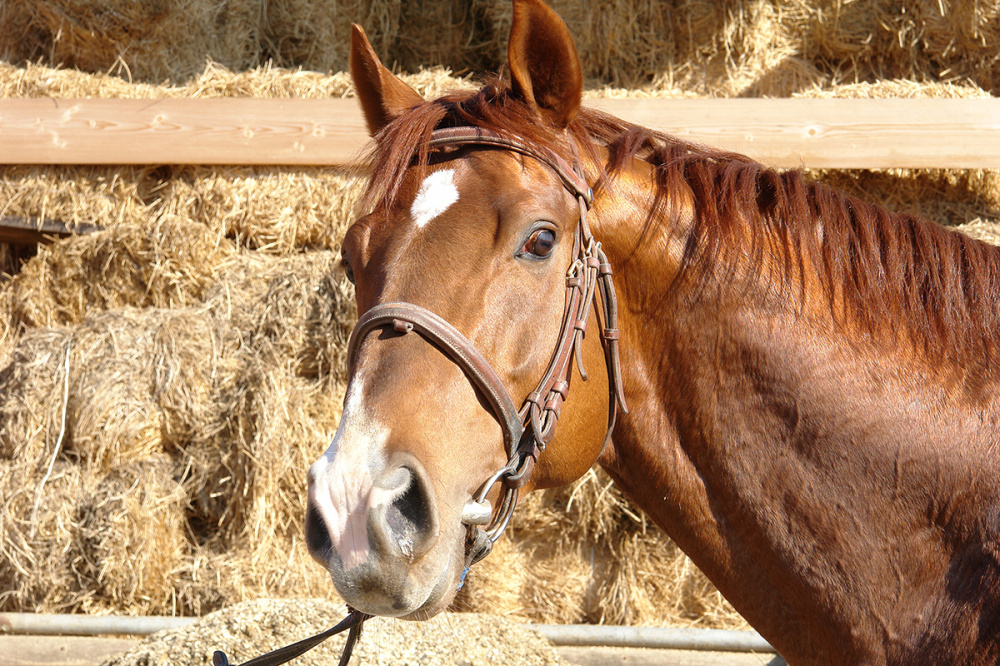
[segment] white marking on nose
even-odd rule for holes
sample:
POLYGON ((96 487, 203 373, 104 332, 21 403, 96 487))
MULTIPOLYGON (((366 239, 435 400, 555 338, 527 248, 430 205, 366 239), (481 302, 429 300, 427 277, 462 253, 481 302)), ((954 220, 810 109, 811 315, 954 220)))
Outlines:
POLYGON ((411 216, 417 228, 422 228, 433 219, 447 210, 459 197, 459 193, 454 183, 455 170, 451 169, 444 169, 431 174, 424 179, 411 206, 411 216))
POLYGON ((362 402, 364 378, 359 373, 351 384, 338 430, 329 447, 310 469, 310 496, 324 522, 334 548, 340 557, 344 571, 349 570, 367 561, 370 549, 367 532, 368 512, 381 505, 392 502, 406 488, 388 491, 375 485, 372 476, 373 470, 378 473, 385 469, 383 449, 389 430, 366 413, 362 402))

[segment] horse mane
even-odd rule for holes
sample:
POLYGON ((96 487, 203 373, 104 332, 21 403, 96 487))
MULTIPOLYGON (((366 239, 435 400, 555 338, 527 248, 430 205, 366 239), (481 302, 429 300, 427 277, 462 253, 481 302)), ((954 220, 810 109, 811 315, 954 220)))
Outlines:
POLYGON ((655 168, 657 192, 634 251, 653 234, 669 234, 679 192, 688 193, 694 205, 694 221, 678 274, 680 282, 706 278, 727 259, 742 253, 788 296, 804 283, 808 262, 829 300, 834 320, 852 320, 877 337, 895 338, 898 330, 880 331, 890 311, 905 319, 889 328, 907 327, 914 343, 923 346, 927 353, 946 356, 963 365, 984 368, 1000 345, 1000 249, 908 214, 892 212, 806 179, 800 171, 775 171, 741 155, 698 146, 583 107, 565 134, 545 126, 500 77, 491 77, 480 90, 452 93, 408 110, 376 135, 366 162, 371 178, 361 204, 369 210, 390 207, 398 194, 406 168, 429 161, 428 139, 435 128, 469 125, 483 127, 546 148, 569 160, 574 144, 587 164, 599 165, 594 191, 611 187, 633 158, 643 159, 655 168))

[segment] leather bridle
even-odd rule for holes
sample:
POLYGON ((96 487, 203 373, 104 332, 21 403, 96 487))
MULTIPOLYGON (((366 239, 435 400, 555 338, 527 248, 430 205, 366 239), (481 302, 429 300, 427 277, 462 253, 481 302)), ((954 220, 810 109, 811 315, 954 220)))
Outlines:
POLYGON ((573 258, 567 272, 564 313, 556 347, 547 368, 535 389, 527 395, 520 410, 489 361, 478 351, 474 344, 451 324, 426 308, 405 301, 377 304, 360 317, 348 343, 349 368, 353 366, 358 349, 369 331, 387 326, 402 334, 416 332, 438 347, 457 364, 486 399, 501 426, 509 460, 485 482, 463 511, 463 521, 470 527, 466 561, 467 567, 485 557, 508 524, 517 501, 518 491, 528 481, 537 458, 554 436, 556 423, 569 389, 572 359, 575 355, 581 378, 587 380, 581 349, 592 303, 598 299, 601 306, 602 336, 609 381, 609 414, 605 446, 610 439, 618 410, 627 413, 621 378, 618 343, 617 304, 611 267, 603 250, 591 233, 586 216, 594 196, 578 165, 572 166, 552 151, 532 146, 503 134, 476 127, 459 127, 434 130, 429 141, 430 149, 469 145, 499 147, 534 158, 553 170, 579 203, 579 220, 573 236, 573 258), (495 484, 503 483, 499 507, 494 511, 486 497, 495 484))
MULTIPOLYGON (((599 317, 609 383, 609 414, 604 446, 610 441, 618 410, 627 413, 620 368, 616 297, 612 279, 612 269, 600 244, 592 236, 586 217, 594 198, 578 164, 571 166, 557 154, 496 132, 470 126, 434 130, 428 143, 431 149, 467 145, 499 147, 534 158, 552 169, 579 203, 579 220, 573 236, 573 259, 567 271, 564 313, 556 347, 541 380, 518 409, 501 378, 472 342, 451 324, 426 308, 408 302, 389 302, 376 305, 360 316, 348 343, 348 368, 353 368, 358 348, 372 330, 389 326, 403 335, 414 331, 435 345, 457 364, 486 399, 503 430, 504 443, 509 455, 507 463, 489 477, 466 505, 461 518, 469 528, 466 550, 465 570, 489 554, 510 521, 520 489, 529 479, 537 458, 553 438, 559 413, 568 393, 572 361, 575 355, 581 378, 587 380, 581 347, 593 301, 598 300, 601 306, 599 317), (486 497, 496 483, 503 483, 498 508, 494 511, 486 497)), ((339 664, 345 666, 359 637, 363 623, 371 616, 353 609, 340 624, 320 634, 245 662, 242 666, 277 666, 307 651, 330 636, 350 630, 339 664)), ((217 650, 213 657, 213 666, 229 666, 228 656, 217 650)))

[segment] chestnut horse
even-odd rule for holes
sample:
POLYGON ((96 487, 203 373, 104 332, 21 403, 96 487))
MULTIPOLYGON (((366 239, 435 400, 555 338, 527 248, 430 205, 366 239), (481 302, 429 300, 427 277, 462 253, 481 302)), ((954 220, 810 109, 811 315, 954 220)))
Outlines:
POLYGON ((487 553, 521 492, 571 483, 596 462, 697 564, 744 617, 792 664, 986 664, 1000 659, 1000 423, 1000 250, 914 218, 886 211, 747 159, 688 144, 581 107, 582 71, 568 29, 541 0, 514 0, 508 78, 428 102, 382 66, 360 28, 353 30, 351 68, 373 141, 364 216, 347 231, 342 250, 364 326, 351 341, 351 376, 342 419, 331 446, 310 470, 307 542, 347 603, 369 614, 426 618, 449 607, 470 563, 487 553), (589 381, 567 360, 574 345, 589 381))

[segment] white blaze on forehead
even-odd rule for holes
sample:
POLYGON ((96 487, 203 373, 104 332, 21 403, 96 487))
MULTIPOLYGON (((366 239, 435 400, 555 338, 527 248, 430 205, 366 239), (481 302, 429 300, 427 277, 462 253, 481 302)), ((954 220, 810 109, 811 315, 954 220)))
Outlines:
POLYGON ((388 435, 387 429, 367 415, 362 402, 363 379, 359 374, 351 384, 338 430, 329 448, 311 468, 310 498, 325 523, 332 544, 341 559, 343 569, 347 571, 367 561, 370 549, 367 532, 368 513, 375 507, 393 501, 400 491, 387 491, 374 485, 371 471, 384 469, 383 447, 388 435))
POLYGON ((444 169, 433 173, 425 178, 411 206, 411 216, 417 228, 422 228, 433 219, 444 212, 459 199, 459 194, 454 182, 455 171, 451 169, 444 169))

